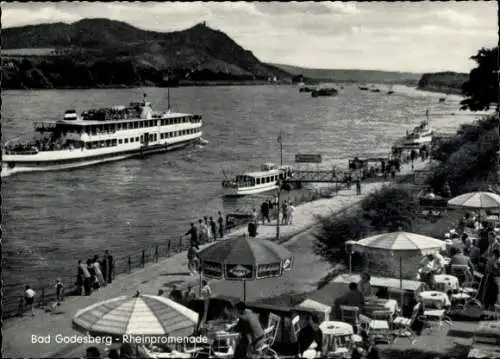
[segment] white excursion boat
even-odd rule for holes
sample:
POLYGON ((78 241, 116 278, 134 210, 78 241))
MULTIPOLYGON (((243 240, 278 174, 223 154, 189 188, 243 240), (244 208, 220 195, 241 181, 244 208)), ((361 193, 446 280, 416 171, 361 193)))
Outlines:
POLYGON ((38 136, 24 141, 20 138, 8 141, 2 148, 2 176, 20 172, 59 170, 79 167, 177 149, 193 144, 207 142, 201 138, 202 117, 198 115, 179 113, 153 111, 145 93, 143 102, 133 102, 128 106, 117 106, 110 108, 91 109, 78 115, 75 110, 67 110, 62 120, 37 123, 34 126, 38 136))
POLYGON ((291 167, 287 166, 283 166, 279 167, 270 163, 262 165, 261 171, 252 172, 248 172, 240 175, 236 175, 233 180, 227 180, 221 181, 225 196, 240 196, 256 194, 276 190, 279 188, 278 181, 280 179, 285 180, 293 175, 293 171, 291 167))
POLYGON ((409 133, 407 132, 406 136, 403 141, 404 145, 409 146, 420 146, 432 143, 434 132, 430 125, 429 115, 429 111, 427 109, 426 114, 426 120, 423 121, 409 133))

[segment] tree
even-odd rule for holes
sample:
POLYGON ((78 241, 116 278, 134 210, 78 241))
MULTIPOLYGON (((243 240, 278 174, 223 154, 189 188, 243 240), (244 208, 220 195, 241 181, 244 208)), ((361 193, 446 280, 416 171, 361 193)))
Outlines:
POLYGON ((461 109, 465 110, 467 109, 475 111, 489 110, 491 104, 498 102, 498 96, 499 86, 497 74, 498 68, 498 47, 491 49, 481 48, 476 55, 470 58, 479 65, 470 71, 469 80, 464 83, 462 87, 462 92, 467 98, 461 101, 461 109))

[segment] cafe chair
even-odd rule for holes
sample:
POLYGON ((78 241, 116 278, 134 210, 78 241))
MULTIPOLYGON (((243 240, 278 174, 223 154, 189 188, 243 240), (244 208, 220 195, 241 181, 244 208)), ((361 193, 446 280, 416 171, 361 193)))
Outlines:
POLYGON ((294 316, 291 321, 293 333, 295 338, 295 340, 297 340, 301 329, 300 323, 300 319, 299 315, 294 316))
POLYGON ((442 329, 449 328, 447 329, 451 328, 452 324, 452 320, 446 315, 446 311, 443 309, 426 309, 424 303, 424 308, 423 317, 427 319, 429 319, 429 321, 437 322, 438 327, 442 329))
POLYGON ((218 334, 216 337, 217 343, 220 343, 216 346, 211 345, 210 349, 209 358, 228 359, 234 357, 236 346, 237 341, 239 337, 239 333, 225 333, 223 334, 218 334))
POLYGON ((362 314, 360 314, 359 317, 360 326, 361 330, 365 332, 368 336, 370 338, 370 342, 374 343, 379 341, 389 344, 391 343, 391 335, 389 326, 389 322, 386 320, 373 319, 362 314))
POLYGON ((256 349, 257 353, 249 355, 252 359, 263 358, 263 357, 268 358, 279 358, 278 354, 272 349, 278 332, 278 327, 271 326, 265 329, 264 334, 264 339, 263 343, 260 347, 256 349))
POLYGON ((419 312, 422 306, 422 303, 417 303, 414 307, 410 318, 408 318, 401 316, 396 317, 393 321, 393 325, 396 329, 395 330, 395 338, 394 343, 398 337, 407 337, 411 343, 414 343, 416 336, 412 329, 413 324, 417 320, 419 312))
POLYGON ((454 265, 452 264, 450 268, 450 274, 458 278, 459 282, 460 283, 469 282, 473 280, 471 271, 467 265, 454 265))
POLYGON ((467 294, 472 297, 476 296, 479 290, 480 284, 480 283, 470 281, 472 282, 463 282, 461 286, 461 291, 466 294, 467 294))
POLYGON ((360 308, 356 306, 349 306, 341 305, 340 308, 341 317, 341 321, 351 324, 353 327, 358 328, 360 323, 359 318, 360 308))
POLYGON ((276 332, 277 332, 280 326, 281 320, 280 316, 277 315, 273 313, 269 313, 268 321, 267 326, 268 328, 272 327, 276 328, 276 332))

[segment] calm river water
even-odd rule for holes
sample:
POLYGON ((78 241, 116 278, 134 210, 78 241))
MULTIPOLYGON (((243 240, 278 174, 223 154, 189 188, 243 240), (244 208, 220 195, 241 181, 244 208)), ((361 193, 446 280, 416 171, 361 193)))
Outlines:
MULTIPOLYGON (((222 171, 228 173, 257 169, 265 162, 279 162, 279 148, 276 140, 280 129, 283 133, 285 162, 291 163, 296 153, 322 153, 325 167, 331 169, 333 164, 345 167, 349 157, 386 155, 390 150, 392 142, 423 119, 426 107, 431 110, 433 127, 441 131, 454 131, 460 123, 473 120, 472 116, 444 116, 437 113, 458 112, 459 96, 448 96, 445 103, 439 103, 440 94, 419 91, 403 86, 394 86, 395 94, 388 96, 383 85, 381 93, 361 92, 356 85, 346 85, 338 97, 311 98, 310 94, 299 93, 296 86, 192 87, 173 89, 171 93, 173 110, 201 114, 204 119, 204 137, 210 143, 203 147, 156 155, 143 159, 134 159, 68 171, 16 175, 3 179, 2 200, 3 210, 4 296, 19 292, 25 283, 38 284, 51 282, 63 273, 76 273, 76 262, 109 249, 118 257, 170 238, 178 239, 188 228, 189 222, 206 215, 215 217, 218 210, 230 211, 242 203, 223 203, 221 196, 222 171)), ((141 100, 144 92, 157 109, 167 108, 167 90, 158 88, 136 89, 9 91, 2 92, 2 128, 4 141, 30 130, 34 121, 60 118, 66 109, 74 108, 78 111, 94 107, 118 105, 141 100)))

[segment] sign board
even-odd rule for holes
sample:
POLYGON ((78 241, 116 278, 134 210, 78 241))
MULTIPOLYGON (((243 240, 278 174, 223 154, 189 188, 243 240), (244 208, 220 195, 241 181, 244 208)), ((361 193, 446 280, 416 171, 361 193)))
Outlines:
POLYGON ((322 161, 321 154, 296 154, 295 157, 295 162, 298 163, 321 163, 322 161))
POLYGON ((282 266, 281 262, 277 262, 277 263, 258 265, 257 270, 257 276, 256 274, 257 279, 274 277, 278 277, 281 276, 282 272, 282 266))
POLYGON ((225 273, 226 279, 231 280, 242 280, 253 279, 254 277, 254 270, 253 266, 249 265, 231 264, 233 265, 227 264, 225 267, 225 273))
POLYGON ((202 266, 202 271, 204 276, 216 279, 221 279, 223 276, 223 268, 221 263, 212 262, 208 261, 203 261, 202 266))

